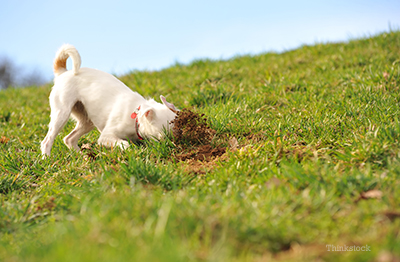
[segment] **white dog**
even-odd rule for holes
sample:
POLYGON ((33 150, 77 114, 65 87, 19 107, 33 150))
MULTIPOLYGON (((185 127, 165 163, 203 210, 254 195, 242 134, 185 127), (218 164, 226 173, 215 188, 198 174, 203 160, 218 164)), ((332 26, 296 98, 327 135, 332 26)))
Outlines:
POLYGON ((71 114, 77 122, 75 129, 64 138, 64 142, 68 147, 79 151, 78 142, 79 138, 96 127, 101 133, 98 143, 107 147, 118 146, 125 148, 129 146, 128 140, 140 140, 144 138, 161 138, 165 130, 171 129, 170 122, 175 118, 177 110, 173 104, 167 102, 163 96, 159 96, 163 104, 157 103, 153 99, 147 100, 137 93, 133 91, 112 75, 98 70, 87 68, 80 68, 81 60, 79 53, 74 46, 65 44, 58 50, 54 62, 54 71, 55 75, 54 84, 50 95, 51 119, 48 132, 41 144, 42 155, 50 155, 52 146, 55 138, 67 122, 71 114), (73 68, 70 72, 66 70, 66 63, 68 57, 72 58, 73 68))

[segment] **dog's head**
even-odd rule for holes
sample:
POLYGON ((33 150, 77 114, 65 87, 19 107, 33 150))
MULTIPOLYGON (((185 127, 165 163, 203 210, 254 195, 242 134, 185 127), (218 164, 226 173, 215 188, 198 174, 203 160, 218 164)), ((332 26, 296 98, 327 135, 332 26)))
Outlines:
POLYGON ((178 110, 176 108, 172 103, 167 102, 164 96, 160 96, 162 103, 158 103, 154 100, 150 100, 146 103, 140 106, 140 111, 139 109, 137 113, 137 117, 139 133, 141 137, 150 138, 161 139, 165 132, 171 130, 174 125, 170 122, 175 119, 176 114, 178 110))

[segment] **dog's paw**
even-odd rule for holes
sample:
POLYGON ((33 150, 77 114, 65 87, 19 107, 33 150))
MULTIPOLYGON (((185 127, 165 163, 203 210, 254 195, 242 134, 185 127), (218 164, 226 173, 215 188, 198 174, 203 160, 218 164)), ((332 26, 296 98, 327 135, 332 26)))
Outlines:
POLYGON ((51 150, 52 149, 48 147, 47 142, 46 144, 42 144, 41 148, 42 158, 43 159, 44 159, 49 156, 50 156, 51 150))
POLYGON ((44 160, 48 158, 49 156, 50 158, 50 154, 42 153, 41 156, 42 156, 41 159, 44 160))
POLYGON ((130 146, 129 142, 124 140, 122 140, 117 143, 119 147, 123 150, 125 150, 129 148, 130 146))

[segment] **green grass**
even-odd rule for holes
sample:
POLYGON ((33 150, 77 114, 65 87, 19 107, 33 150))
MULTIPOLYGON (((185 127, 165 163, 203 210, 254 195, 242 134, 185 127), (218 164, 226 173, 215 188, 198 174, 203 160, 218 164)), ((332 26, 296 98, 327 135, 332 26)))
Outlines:
POLYGON ((217 144, 227 145, 232 136, 238 140, 239 150, 229 149, 224 157, 205 165, 174 161, 174 155, 180 153, 170 139, 136 145, 124 152, 100 147, 95 143, 99 135, 96 130, 80 140, 80 144, 89 144, 91 148, 80 154, 67 149, 61 140, 74 126, 70 121, 55 141, 51 158, 41 159, 40 144, 46 133, 49 116, 48 97, 51 85, 38 88, 12 89, 0 92, 0 261, 340 261, 373 261, 388 256, 399 259, 400 253, 400 32, 387 32, 376 36, 342 43, 315 44, 278 54, 274 53, 237 57, 224 61, 199 60, 187 65, 176 65, 158 72, 134 72, 120 78, 124 83, 145 96, 156 97, 162 94, 180 108, 188 107, 207 116, 211 125, 217 132, 217 144), (327 245, 342 246, 370 246, 371 251, 328 252, 327 245), (380 190, 382 197, 362 198, 361 194, 370 190, 380 190))

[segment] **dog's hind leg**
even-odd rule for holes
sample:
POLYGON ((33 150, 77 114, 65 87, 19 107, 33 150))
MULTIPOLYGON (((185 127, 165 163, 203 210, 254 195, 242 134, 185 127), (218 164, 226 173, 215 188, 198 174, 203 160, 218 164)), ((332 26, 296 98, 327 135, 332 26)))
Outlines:
POLYGON ((78 151, 81 149, 78 146, 78 141, 80 137, 87 133, 91 131, 94 127, 93 123, 90 121, 88 122, 77 122, 77 124, 73 131, 64 138, 64 143, 70 148, 72 148, 78 151))
POLYGON ((72 116, 77 120, 77 124, 73 131, 64 138, 64 143, 70 148, 72 148, 78 151, 81 149, 78 146, 78 141, 80 137, 89 132, 94 128, 94 126, 90 119, 88 117, 85 109, 82 103, 78 101, 74 106, 72 109, 72 116))
POLYGON ((70 109, 68 110, 62 110, 57 108, 56 110, 52 110, 51 115, 51 120, 49 125, 49 129, 47 134, 43 141, 41 143, 41 151, 43 155, 47 155, 50 156, 52 146, 56 137, 63 127, 64 127, 68 120, 70 115, 70 109))

